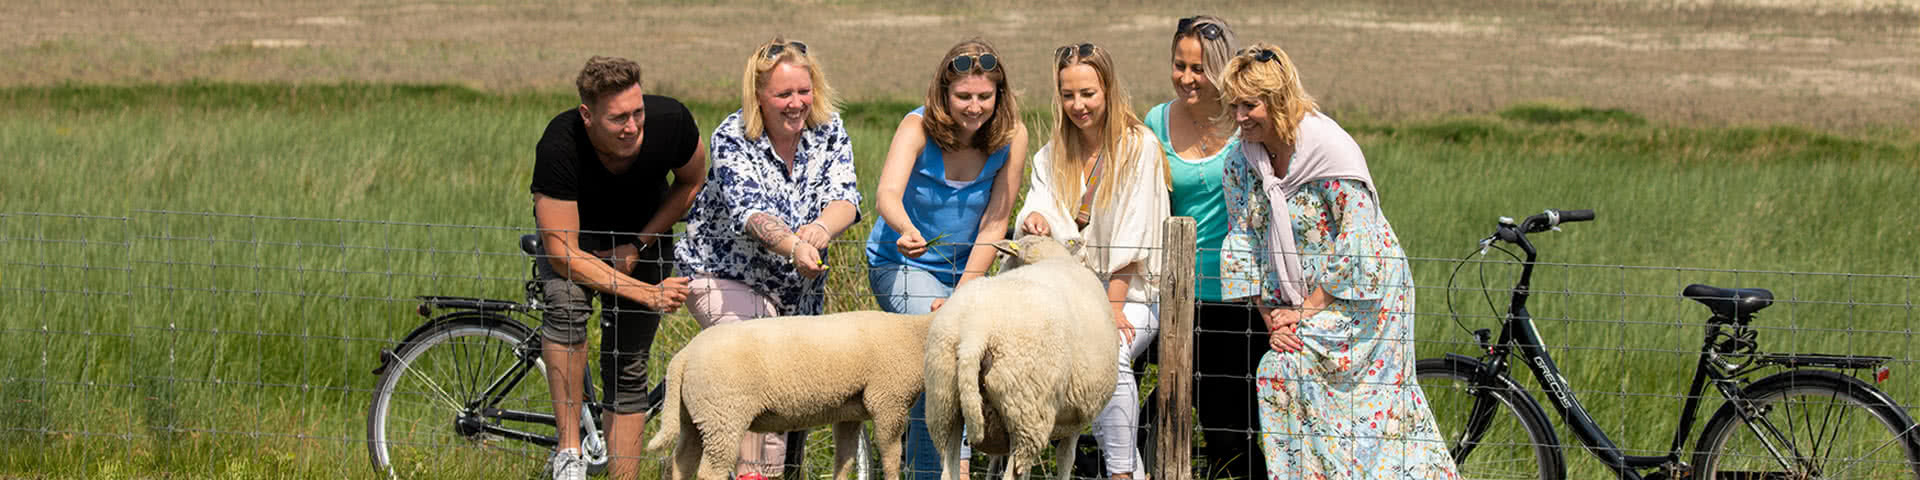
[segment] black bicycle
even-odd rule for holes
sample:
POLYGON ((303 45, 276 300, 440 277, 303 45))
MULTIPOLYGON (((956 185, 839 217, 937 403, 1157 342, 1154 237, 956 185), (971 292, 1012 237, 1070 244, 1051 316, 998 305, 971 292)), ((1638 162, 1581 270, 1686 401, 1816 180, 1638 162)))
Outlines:
MULTIPOLYGON (((367 445, 374 470, 392 477, 438 477, 503 470, 516 474, 543 465, 558 441, 538 327, 542 293, 536 269, 532 269, 522 302, 454 296, 422 296, 416 312, 427 320, 407 334, 395 347, 381 351, 367 419, 367 445), (525 462, 501 462, 501 455, 525 457, 525 462)), ((584 402, 580 411, 567 413, 581 416, 582 454, 589 460, 589 472, 600 473, 607 465, 608 453, 601 416, 605 407, 599 403, 592 371, 582 371, 584 402)), ((787 478, 798 478, 805 457, 806 433, 797 431, 788 438, 787 478)), ((667 389, 664 380, 649 390, 647 416, 654 424, 667 389)), ((523 235, 518 244, 532 262, 543 261, 537 235, 523 235)))
POLYGON ((1416 373, 1463 478, 1566 478, 1561 446, 1550 421, 1533 397, 1509 376, 1515 360, 1531 370, 1553 405, 1587 451, 1623 479, 1709 479, 1920 478, 1920 437, 1908 412, 1877 387, 1840 371, 1869 370, 1884 379, 1887 356, 1764 353, 1750 324, 1755 314, 1772 303, 1772 293, 1762 289, 1728 289, 1696 284, 1685 288, 1683 295, 1711 309, 1698 359, 1670 448, 1665 455, 1640 456, 1624 454, 1590 416, 1551 357, 1526 308, 1537 252, 1526 235, 1555 229, 1560 224, 1594 219, 1592 210, 1548 211, 1517 222, 1502 217, 1494 234, 1481 241, 1478 252, 1504 243, 1516 246, 1526 254, 1497 338, 1486 328, 1473 333, 1483 354, 1478 358, 1455 354, 1419 360, 1416 373), (1725 401, 1705 424, 1694 450, 1683 450, 1708 386, 1725 401))

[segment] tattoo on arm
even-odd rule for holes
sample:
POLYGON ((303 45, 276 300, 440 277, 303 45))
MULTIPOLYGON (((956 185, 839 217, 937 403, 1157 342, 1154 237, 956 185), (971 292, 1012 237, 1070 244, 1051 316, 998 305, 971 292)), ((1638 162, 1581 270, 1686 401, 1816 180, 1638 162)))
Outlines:
POLYGON ((748 219, 747 229, 759 240, 771 246, 777 241, 782 240, 793 233, 791 229, 781 221, 771 215, 761 213, 748 219))

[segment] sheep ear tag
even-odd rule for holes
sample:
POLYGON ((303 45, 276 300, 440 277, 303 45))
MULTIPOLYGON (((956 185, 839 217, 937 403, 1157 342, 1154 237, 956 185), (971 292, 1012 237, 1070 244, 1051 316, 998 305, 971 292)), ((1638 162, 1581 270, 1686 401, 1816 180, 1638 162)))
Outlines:
POLYGON ((1013 257, 1018 257, 1019 253, 1019 249, 1018 244, 1012 241, 1003 240, 1001 241, 993 242, 991 245, 1000 252, 1013 257))

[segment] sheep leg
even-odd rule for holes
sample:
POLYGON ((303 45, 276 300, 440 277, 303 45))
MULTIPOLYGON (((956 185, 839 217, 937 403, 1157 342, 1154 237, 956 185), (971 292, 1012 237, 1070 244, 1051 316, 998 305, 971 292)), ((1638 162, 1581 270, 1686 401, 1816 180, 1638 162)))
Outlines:
MULTIPOLYGON (((902 467, 901 462, 903 446, 903 437, 905 432, 907 419, 904 415, 892 414, 874 416, 874 437, 876 441, 874 446, 877 450, 881 460, 885 480, 895 480, 900 478, 902 467)), ((885 411, 904 413, 908 410, 902 407, 885 411)), ((857 433, 859 424, 855 423, 855 429, 857 433)))
POLYGON ((1078 435, 1070 435, 1059 440, 1055 445, 1056 461, 1058 473, 1058 480, 1071 480, 1071 473, 1076 461, 1078 435))
POLYGON ((858 450, 858 444, 862 423, 857 421, 851 422, 841 422, 834 424, 833 429, 835 443, 833 471, 835 480, 848 480, 851 476, 854 464, 854 458, 858 450))
MULTIPOLYGON (((968 473, 961 467, 962 459, 960 455, 962 440, 962 434, 957 426, 959 419, 954 419, 952 431, 933 435, 933 441, 936 450, 940 455, 942 467, 941 480, 963 480, 968 477, 968 473)), ((929 429, 932 430, 932 422, 929 422, 929 429)))
POLYGON ((702 461, 698 476, 699 480, 729 480, 739 458, 739 446, 742 438, 746 433, 746 425, 731 425, 715 421, 706 423, 706 428, 701 430, 703 447, 701 451, 702 461))
POLYGON ((674 462, 670 478, 678 480, 693 480, 699 471, 704 447, 701 435, 698 430, 687 416, 683 414, 678 434, 678 440, 674 452, 674 462))

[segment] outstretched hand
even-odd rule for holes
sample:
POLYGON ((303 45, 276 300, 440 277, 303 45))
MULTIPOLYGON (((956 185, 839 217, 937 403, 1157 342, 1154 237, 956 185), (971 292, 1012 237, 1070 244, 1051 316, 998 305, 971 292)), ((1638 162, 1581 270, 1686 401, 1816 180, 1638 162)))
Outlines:
POLYGON ((899 252, 910 258, 916 258, 925 253, 928 249, 928 243, 918 231, 904 232, 896 242, 896 247, 899 252))

